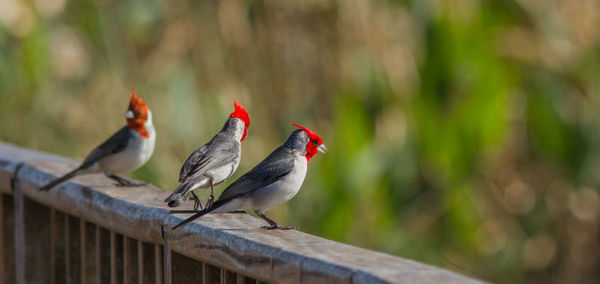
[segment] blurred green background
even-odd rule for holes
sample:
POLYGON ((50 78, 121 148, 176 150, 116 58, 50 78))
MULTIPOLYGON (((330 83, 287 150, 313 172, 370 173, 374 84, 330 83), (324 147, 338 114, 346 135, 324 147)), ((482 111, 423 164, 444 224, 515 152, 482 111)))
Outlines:
POLYGON ((0 0, 0 140, 80 159, 122 125, 131 87, 144 96, 153 112, 158 135, 156 153, 147 165, 131 175, 170 190, 176 186, 179 168, 190 153, 210 139, 220 128, 233 108, 231 100, 236 99, 249 111, 252 122, 238 171, 219 191, 265 157, 293 131, 292 122, 303 124, 321 135, 330 151, 313 159, 303 189, 290 203, 269 212, 272 218, 312 234, 452 269, 472 276, 496 282, 565 283, 600 283, 600 195, 600 138, 598 134, 600 98, 600 2, 593 0, 414 1, 354 0, 216 1, 0 0))

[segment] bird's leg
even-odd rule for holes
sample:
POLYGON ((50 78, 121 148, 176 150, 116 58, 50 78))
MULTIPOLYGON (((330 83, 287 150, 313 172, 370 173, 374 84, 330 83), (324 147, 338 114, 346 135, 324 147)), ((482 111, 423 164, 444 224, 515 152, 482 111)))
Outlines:
POLYGON ((206 203, 205 208, 209 208, 212 207, 214 200, 213 182, 213 181, 212 177, 209 181, 210 189, 211 189, 211 193, 209 197, 209 198, 206 203))
POLYGON ((201 202, 199 198, 194 192, 195 191, 191 191, 191 193, 193 197, 190 199, 194 200, 194 211, 198 211, 198 207, 201 211, 203 209, 202 206, 201 202))
POLYGON ((112 179, 118 183, 114 186, 121 187, 131 187, 144 186, 148 184, 146 183, 138 183, 140 184, 134 183, 124 178, 109 173, 105 173, 105 174, 107 177, 112 179))
POLYGON ((283 230, 297 229, 297 227, 294 227, 282 226, 278 224, 274 221, 269 218, 263 213, 259 211, 254 211, 256 214, 268 223, 271 225, 269 226, 264 226, 262 227, 263 229, 272 230, 278 229, 283 230))

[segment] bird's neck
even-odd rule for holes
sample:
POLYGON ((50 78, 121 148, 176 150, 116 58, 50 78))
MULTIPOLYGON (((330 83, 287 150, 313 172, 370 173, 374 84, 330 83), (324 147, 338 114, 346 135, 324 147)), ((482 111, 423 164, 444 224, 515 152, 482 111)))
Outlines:
POLYGON ((245 127, 244 123, 241 119, 237 118, 229 118, 225 123, 221 131, 222 132, 227 132, 234 140, 242 142, 241 141, 244 134, 245 127))
POLYGON ((307 161, 307 165, 311 159, 316 155, 316 151, 314 152, 309 152, 307 149, 307 152, 305 156, 307 161))
POLYGON ((139 133, 142 138, 149 138, 149 132, 143 127, 139 127, 141 128, 134 129, 135 131, 139 133))
POLYGON ((128 119, 127 122, 130 129, 136 132, 143 138, 149 138, 150 136, 150 132, 154 130, 152 120, 152 115, 150 111, 148 110, 147 118, 145 122, 143 123, 138 123, 134 120, 132 119, 128 119))

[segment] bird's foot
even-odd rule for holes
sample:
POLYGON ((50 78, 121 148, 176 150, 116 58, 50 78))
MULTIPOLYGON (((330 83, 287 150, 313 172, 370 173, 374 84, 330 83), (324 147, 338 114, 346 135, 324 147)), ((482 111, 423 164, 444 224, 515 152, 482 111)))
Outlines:
POLYGON ((114 185, 118 187, 135 187, 144 186, 148 184, 146 183, 135 183, 128 180, 124 178, 120 177, 116 175, 108 175, 108 177, 112 179, 118 183, 114 185))
POLYGON ((192 197, 189 199, 194 201, 194 211, 202 210, 202 204, 198 196, 192 191, 192 193, 191 191, 192 197))
POLYGON ((201 200, 194 199, 194 211, 198 211, 203 209, 202 205, 200 201, 201 200))
POLYGON ((212 207, 212 206, 214 202, 214 197, 212 194, 207 201, 205 205, 205 208, 209 208, 212 207))
POLYGON ((140 187, 145 186, 149 183, 135 183, 128 181, 124 182, 120 182, 114 185, 117 187, 140 187))
POLYGON ((260 227, 267 230, 296 230, 299 228, 297 227, 284 226, 278 225, 274 225, 270 226, 266 226, 260 227))

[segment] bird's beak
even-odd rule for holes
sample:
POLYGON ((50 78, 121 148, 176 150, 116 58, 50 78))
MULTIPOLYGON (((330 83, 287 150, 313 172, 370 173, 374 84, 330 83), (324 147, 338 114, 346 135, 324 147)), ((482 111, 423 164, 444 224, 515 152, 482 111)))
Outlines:
POLYGON ((322 144, 317 147, 318 152, 325 154, 327 151, 327 146, 326 148, 325 144, 322 144))
POLYGON ((135 117, 133 112, 130 110, 128 110, 125 115, 126 118, 129 119, 134 119, 134 117, 135 117))

